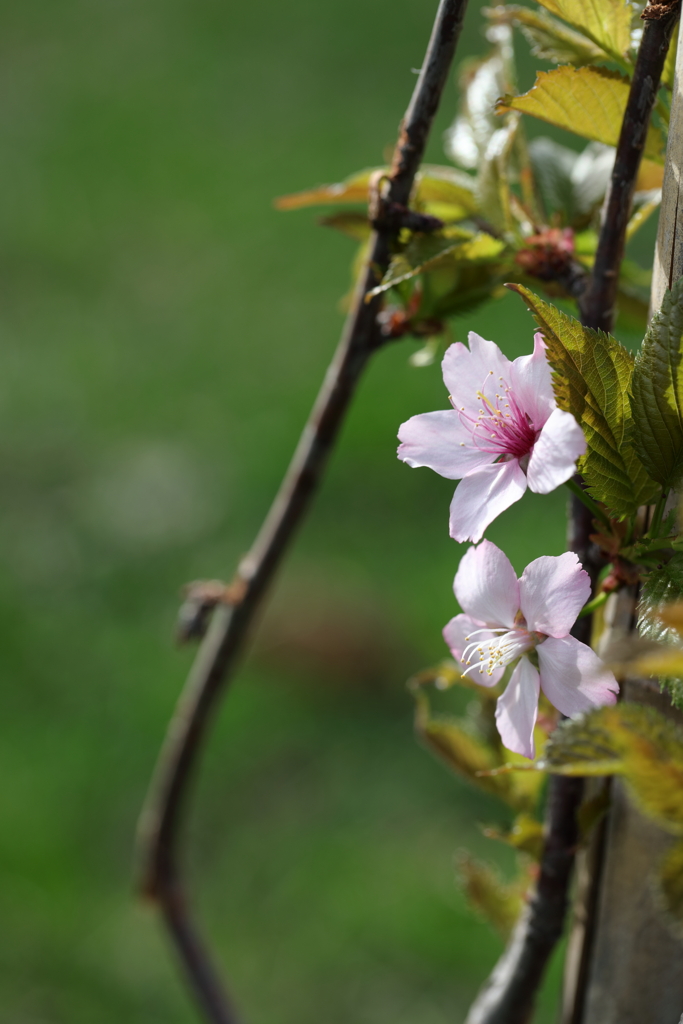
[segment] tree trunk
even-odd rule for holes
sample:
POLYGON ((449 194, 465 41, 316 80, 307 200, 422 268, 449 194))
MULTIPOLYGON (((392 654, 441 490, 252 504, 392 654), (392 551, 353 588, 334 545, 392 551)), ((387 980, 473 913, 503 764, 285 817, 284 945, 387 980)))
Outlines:
MULTIPOLYGON (((562 1023, 567 1024, 679 1024, 683 1019, 683 941, 670 930, 656 902, 651 883, 652 873, 671 842, 671 837, 637 811, 627 797, 620 780, 592 784, 611 788, 611 806, 602 827, 596 831, 589 849, 580 857, 573 923, 566 960, 562 1023)), ((683 273, 683 32, 678 49, 665 177, 653 276, 651 309, 659 309, 664 291, 683 273)), ((617 636, 635 630, 635 591, 627 589, 612 597, 607 607, 605 647, 617 636)), ((660 693, 656 681, 627 680, 622 691, 625 700, 652 705, 668 716, 683 722, 683 715, 672 708, 668 696, 660 693)))

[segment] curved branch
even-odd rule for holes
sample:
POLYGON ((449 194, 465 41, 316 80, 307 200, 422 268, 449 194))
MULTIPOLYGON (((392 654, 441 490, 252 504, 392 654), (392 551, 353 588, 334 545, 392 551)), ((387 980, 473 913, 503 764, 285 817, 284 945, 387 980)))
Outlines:
POLYGON ((353 304, 338 347, 277 496, 249 553, 240 563, 235 580, 215 610, 171 722, 140 821, 139 848, 142 870, 141 891, 159 904, 192 990, 207 1019, 215 1024, 234 1024, 236 1015, 190 920, 178 857, 180 829, 191 776, 202 747, 210 717, 231 676, 260 603, 317 488, 360 377, 371 354, 385 341, 377 317, 382 301, 380 296, 366 302, 367 293, 380 281, 388 266, 396 224, 387 217, 383 222, 382 211, 406 207, 458 41, 468 0, 440 0, 426 56, 401 128, 390 176, 376 184, 374 224, 366 268, 358 283, 353 304))

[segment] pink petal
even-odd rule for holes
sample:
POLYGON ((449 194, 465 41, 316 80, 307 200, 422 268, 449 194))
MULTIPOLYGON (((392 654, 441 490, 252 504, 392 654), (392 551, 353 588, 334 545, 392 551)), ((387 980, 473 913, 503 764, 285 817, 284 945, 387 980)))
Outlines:
POLYGON ((481 406, 479 392, 495 395, 501 375, 505 380, 509 375, 511 364, 495 343, 482 338, 474 332, 468 334, 469 349, 461 343, 455 343, 448 348, 442 362, 443 377, 455 408, 475 418, 481 406))
POLYGON ((539 690, 539 673, 526 656, 522 657, 514 671, 504 693, 498 700, 496 710, 496 724, 505 748, 532 760, 535 756, 534 729, 538 712, 539 690))
POLYGON ((541 333, 536 333, 534 337, 534 352, 530 355, 517 358, 511 365, 509 384, 518 403, 531 419, 536 430, 540 429, 545 424, 556 405, 552 386, 551 371, 545 355, 546 346, 541 333))
POLYGON ((537 493, 548 493, 569 479, 575 471, 576 461, 586 450, 586 442, 581 428, 571 413, 556 409, 550 415, 534 445, 527 470, 528 483, 531 490, 537 493))
POLYGON ((603 662, 589 647, 570 636, 560 638, 548 638, 537 647, 540 670, 541 688, 552 704, 563 714, 569 716, 588 710, 592 707, 615 703, 619 687, 614 675, 606 669, 603 662))
POLYGON ((452 409, 416 415, 401 425, 398 436, 401 443, 398 449, 398 457, 413 468, 426 466, 448 479, 460 479, 472 470, 491 463, 495 456, 481 451, 472 445, 472 431, 464 425, 458 413, 452 409))
POLYGON ((542 633, 552 637, 563 637, 568 634, 580 611, 590 597, 591 585, 588 573, 583 570, 576 554, 572 552, 566 552, 560 556, 542 556, 528 564, 519 582, 520 606, 529 630, 542 633))
MULTIPOLYGON (((461 661, 462 653, 469 642, 467 638, 476 630, 481 630, 484 624, 463 613, 454 617, 443 629, 443 636, 457 662, 461 661)), ((490 673, 472 673, 472 680, 478 684, 489 687, 495 685, 504 674, 505 666, 490 673)), ((477 633, 475 639, 489 639, 496 635, 489 631, 477 633)))
POLYGON ((521 498, 526 489, 526 477, 517 460, 512 460, 483 467, 467 474, 458 485, 450 507, 450 536, 457 541, 479 541, 489 524, 502 512, 521 498))
POLYGON ((461 560, 454 582, 455 596, 468 617, 494 627, 504 626, 512 629, 519 606, 519 588, 515 572, 506 555, 491 542, 484 540, 479 546, 469 548, 461 560))

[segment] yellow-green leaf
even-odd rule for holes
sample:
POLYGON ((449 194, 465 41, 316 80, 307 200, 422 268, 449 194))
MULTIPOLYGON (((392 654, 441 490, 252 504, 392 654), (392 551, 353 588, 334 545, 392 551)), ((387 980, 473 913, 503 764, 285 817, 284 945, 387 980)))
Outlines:
POLYGON ((602 775, 619 774, 624 778, 632 795, 643 812, 673 834, 683 834, 683 728, 651 708, 634 704, 625 703, 600 709, 561 723, 549 739, 538 767, 551 773, 569 775, 602 775))
POLYGON ((372 176, 377 170, 384 170, 388 172, 389 168, 369 168, 353 174, 341 182, 317 187, 280 197, 274 200, 275 208, 282 210, 292 210, 314 205, 333 205, 349 203, 367 203, 369 183, 372 176))
POLYGON ((319 223, 324 226, 330 227, 355 240, 363 242, 368 239, 372 230, 367 218, 364 214, 350 211, 344 211, 319 218, 319 223))
POLYGON ((679 25, 677 24, 671 39, 661 78, 661 84, 671 90, 673 87, 678 41, 679 25))
POLYGON ((683 474, 683 279, 679 279, 670 291, 665 292, 661 308, 653 317, 636 360, 632 382, 633 444, 637 453, 650 475, 667 489, 678 485, 683 474))
POLYGON ((619 518, 634 514, 638 507, 654 499, 658 492, 657 485, 651 480, 631 446, 627 428, 630 420, 629 391, 634 362, 632 355, 610 335, 590 330, 522 286, 511 284, 510 288, 518 292, 532 311, 546 342, 548 360, 554 372, 553 385, 558 406, 574 415, 583 428, 588 450, 577 464, 592 496, 601 501, 619 518))
POLYGON ((509 24, 520 29, 530 44, 533 56, 560 64, 570 63, 582 65, 605 59, 605 51, 585 36, 569 28, 561 22, 551 17, 544 11, 512 4, 483 10, 486 17, 494 24, 509 24))
POLYGON ((547 10, 563 19, 597 45, 607 54, 621 57, 626 54, 631 44, 631 31, 632 5, 624 0, 538 0, 547 10))
POLYGON ((483 831, 486 837, 500 841, 522 852, 530 855, 536 860, 540 860, 544 844, 544 830, 543 825, 539 820, 528 814, 522 813, 516 817, 510 830, 505 832, 487 826, 483 831))
POLYGON ((518 878, 516 883, 506 884, 494 868, 472 857, 464 852, 459 858, 458 867, 462 884, 470 904, 484 916, 505 939, 509 936, 523 906, 523 897, 530 881, 529 875, 525 873, 518 878))
MULTIPOLYGON (((528 114, 584 137, 612 146, 617 144, 626 107, 630 85, 628 79, 617 72, 600 67, 587 66, 576 68, 569 64, 547 72, 538 72, 535 84, 529 92, 519 96, 505 96, 498 102, 497 113, 515 110, 528 114)), ((648 130, 644 156, 661 164, 664 158, 664 142, 660 131, 652 123, 648 130)))
MULTIPOLYGON (((417 176, 413 196, 416 206, 436 216, 440 215, 439 210, 446 213, 450 220, 461 219, 477 210, 476 189, 475 180, 465 173, 454 168, 436 165, 425 165, 417 176)), ((341 182, 323 185, 274 199, 275 208, 282 210, 291 210, 318 205, 367 204, 371 178, 377 171, 389 173, 390 167, 367 168, 353 174, 341 182)))

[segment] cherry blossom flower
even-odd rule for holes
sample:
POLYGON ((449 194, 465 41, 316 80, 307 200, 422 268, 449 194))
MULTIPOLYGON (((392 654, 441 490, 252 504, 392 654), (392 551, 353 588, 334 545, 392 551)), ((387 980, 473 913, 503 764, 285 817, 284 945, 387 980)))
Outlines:
POLYGON ((591 591, 590 580, 574 553, 568 552, 558 557, 544 556, 529 563, 519 581, 509 560, 500 549, 487 540, 465 552, 454 580, 454 592, 464 612, 454 617, 444 629, 443 636, 465 674, 483 686, 493 686, 501 679, 506 666, 519 659, 506 688, 497 703, 496 724, 505 747, 528 758, 535 757, 534 734, 540 689, 560 712, 569 716, 616 701, 618 683, 592 649, 568 634, 591 591))
POLYGON ((442 364, 444 381, 450 393, 451 409, 416 415, 400 426, 398 457, 412 467, 427 466, 448 479, 461 480, 450 507, 450 534, 456 541, 479 541, 490 523, 507 508, 522 497, 527 487, 538 493, 548 493, 572 477, 577 459, 587 449, 582 430, 572 415, 556 407, 543 337, 536 333, 533 354, 509 361, 496 344, 470 331, 469 348, 458 342, 447 349, 442 364))

